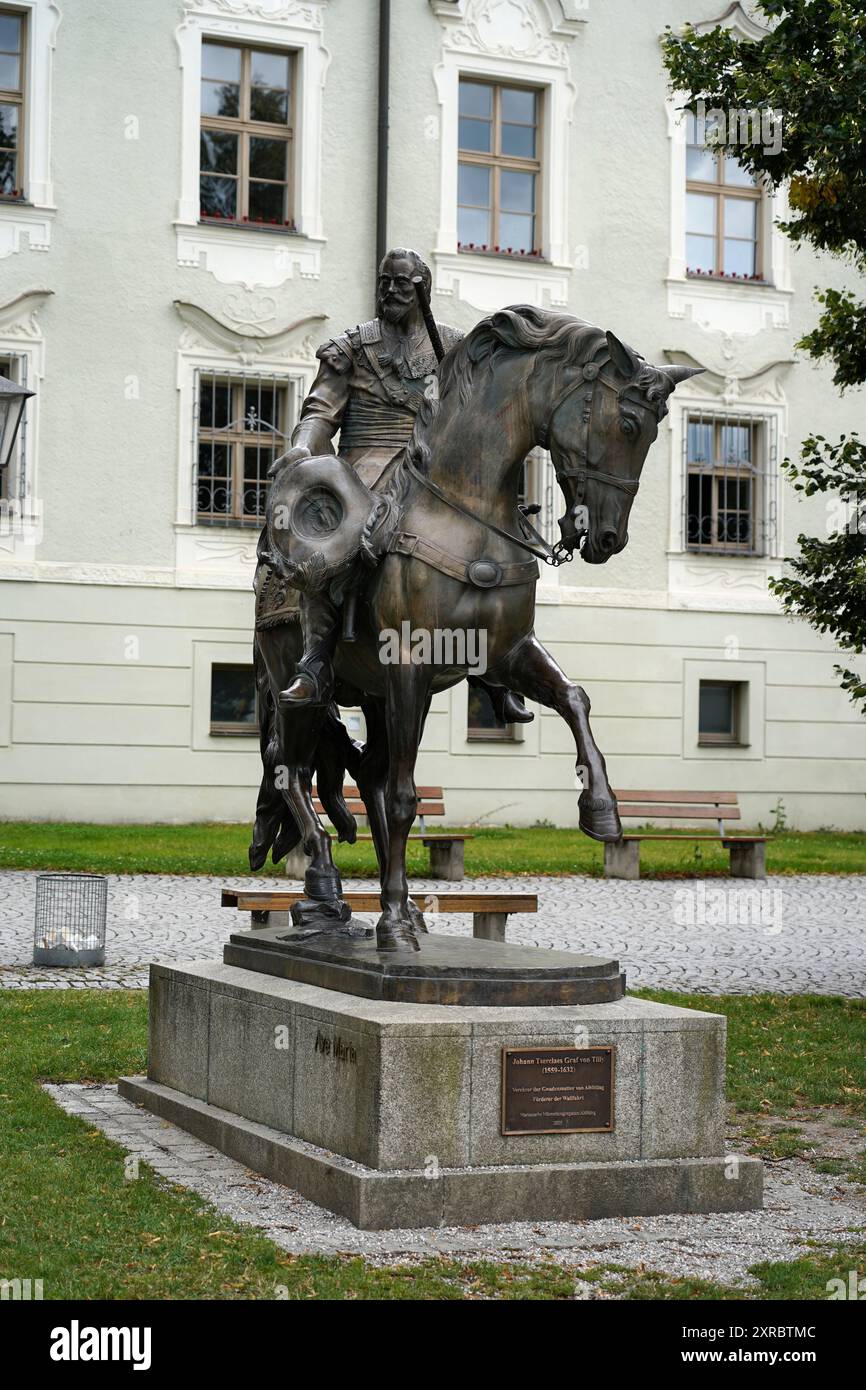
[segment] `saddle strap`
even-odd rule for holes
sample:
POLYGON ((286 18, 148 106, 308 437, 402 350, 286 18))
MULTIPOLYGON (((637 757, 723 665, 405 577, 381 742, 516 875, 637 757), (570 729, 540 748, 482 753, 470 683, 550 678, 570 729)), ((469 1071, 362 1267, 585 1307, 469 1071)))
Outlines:
POLYGON ((499 577, 492 583, 479 584, 472 576, 471 571, 477 564, 489 563, 492 567, 493 562, 467 561, 448 552, 430 540, 412 533, 398 532, 390 537, 385 553, 396 553, 416 558, 452 578, 480 587, 512 586, 536 582, 540 573, 535 560, 498 565, 499 577))

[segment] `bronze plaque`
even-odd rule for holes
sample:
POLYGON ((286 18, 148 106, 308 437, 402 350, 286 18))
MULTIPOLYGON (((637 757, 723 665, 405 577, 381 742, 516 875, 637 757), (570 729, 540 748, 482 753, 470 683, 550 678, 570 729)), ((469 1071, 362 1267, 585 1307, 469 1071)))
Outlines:
POLYGON ((502 1048, 502 1090, 501 1131, 503 1135, 593 1132, 612 1132, 614 1125, 614 1046, 583 1047, 502 1048))

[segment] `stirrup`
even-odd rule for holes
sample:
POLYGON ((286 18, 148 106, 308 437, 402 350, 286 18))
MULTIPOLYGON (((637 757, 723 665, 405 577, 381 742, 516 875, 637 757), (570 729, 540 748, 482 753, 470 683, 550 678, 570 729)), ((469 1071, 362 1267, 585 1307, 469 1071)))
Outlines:
POLYGON ((320 674, 310 665, 300 662, 297 667, 294 679, 288 687, 279 693, 279 703, 281 707, 292 706, 301 707, 324 706, 330 704, 333 693, 333 679, 330 669, 326 668, 320 674), (296 693, 294 688, 302 682, 307 682, 311 688, 305 694, 302 687, 296 693))

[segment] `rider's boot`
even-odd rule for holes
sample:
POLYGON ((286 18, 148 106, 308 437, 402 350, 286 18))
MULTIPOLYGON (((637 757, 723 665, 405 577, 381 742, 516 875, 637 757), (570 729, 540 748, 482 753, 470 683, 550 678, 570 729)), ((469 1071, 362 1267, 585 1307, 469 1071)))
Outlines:
POLYGON ((485 690, 491 702, 495 715, 500 722, 505 724, 516 723, 528 723, 533 721, 535 717, 533 713, 527 709, 520 695, 501 686, 489 684, 479 677, 470 678, 470 683, 474 680, 485 690))
POLYGON ((295 678, 287 688, 279 693, 280 706, 321 706, 329 704, 333 696, 334 676, 332 657, 339 637, 340 625, 340 614, 338 609, 325 594, 309 595, 303 594, 300 603, 302 629, 304 638, 304 652, 297 665, 295 678))

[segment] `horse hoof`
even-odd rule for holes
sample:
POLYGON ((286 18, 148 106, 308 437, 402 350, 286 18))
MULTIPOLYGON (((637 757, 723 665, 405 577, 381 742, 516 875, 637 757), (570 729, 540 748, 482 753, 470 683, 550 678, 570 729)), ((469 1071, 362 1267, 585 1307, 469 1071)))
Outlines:
POLYGON ((615 798, 591 797, 587 791, 579 797, 579 827, 589 837, 601 842, 615 842, 621 839, 623 831, 615 798))
POLYGON ((381 918, 376 929, 376 941, 377 949, 382 951, 405 950, 419 951, 420 947, 415 931, 410 924, 383 922, 381 918))

